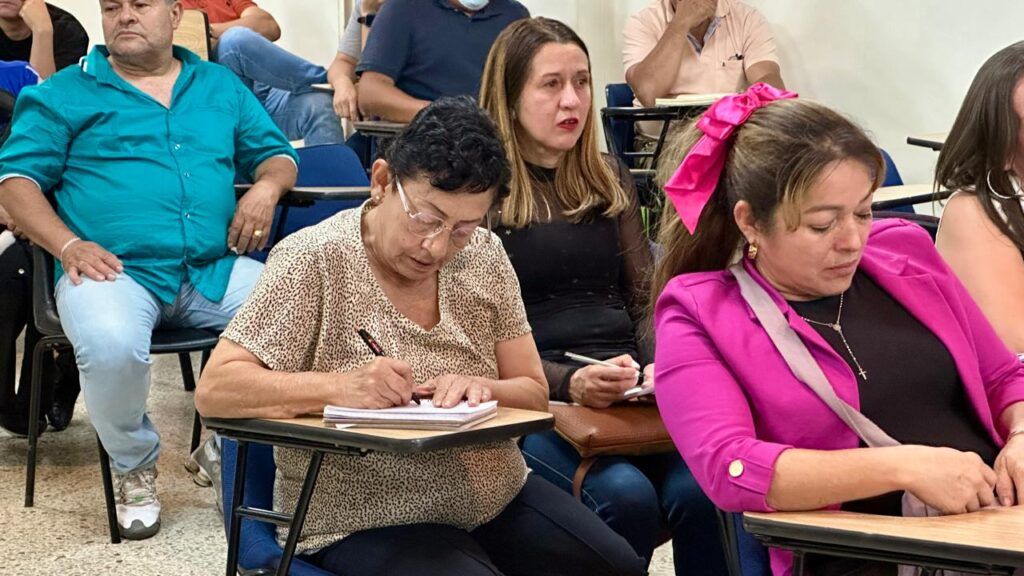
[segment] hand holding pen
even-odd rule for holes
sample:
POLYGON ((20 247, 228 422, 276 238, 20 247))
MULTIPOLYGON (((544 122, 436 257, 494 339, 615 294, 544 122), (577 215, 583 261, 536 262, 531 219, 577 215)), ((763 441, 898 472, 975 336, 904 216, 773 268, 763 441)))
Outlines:
POLYGON ((623 400, 627 391, 637 386, 641 375, 640 367, 628 354, 605 360, 599 360, 567 352, 566 357, 588 365, 577 370, 569 380, 569 394, 573 401, 582 405, 597 408, 604 408, 623 400))
POLYGON ((410 400, 419 403, 419 396, 413 392, 414 384, 411 366, 406 362, 385 356, 381 347, 371 335, 361 328, 356 328, 357 332, 376 357, 369 363, 353 371, 353 377, 346 393, 352 397, 344 405, 353 407, 380 408, 407 405, 410 400))

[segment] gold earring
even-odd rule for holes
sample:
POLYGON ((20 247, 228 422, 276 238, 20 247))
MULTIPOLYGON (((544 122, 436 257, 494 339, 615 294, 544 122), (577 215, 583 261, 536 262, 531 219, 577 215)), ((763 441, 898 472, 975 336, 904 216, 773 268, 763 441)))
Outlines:
POLYGON ((757 244, 751 241, 747 249, 747 257, 751 260, 755 260, 758 254, 759 248, 757 244))

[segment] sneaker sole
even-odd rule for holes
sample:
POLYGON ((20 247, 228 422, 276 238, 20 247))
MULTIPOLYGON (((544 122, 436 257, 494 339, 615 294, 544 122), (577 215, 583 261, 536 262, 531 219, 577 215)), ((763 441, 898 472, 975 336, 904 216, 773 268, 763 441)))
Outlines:
POLYGON ((120 525, 118 526, 121 537, 128 540, 142 540, 150 538, 159 532, 161 525, 159 519, 151 526, 146 527, 141 521, 134 520, 129 528, 120 525))
POLYGON ((191 477, 193 482, 198 486, 203 487, 212 487, 213 483, 212 480, 203 468, 198 465, 195 461, 190 458, 184 463, 184 467, 191 477))

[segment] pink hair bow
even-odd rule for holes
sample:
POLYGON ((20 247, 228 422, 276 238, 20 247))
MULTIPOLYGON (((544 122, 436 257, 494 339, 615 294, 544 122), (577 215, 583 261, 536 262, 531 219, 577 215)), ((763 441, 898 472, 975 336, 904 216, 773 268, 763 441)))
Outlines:
POLYGON ((731 139, 735 129, 743 125, 754 111, 776 100, 796 98, 796 93, 778 89, 759 81, 742 93, 721 98, 704 113, 696 125, 703 134, 683 160, 673 175, 664 186, 665 193, 673 203, 680 218, 691 234, 695 232, 700 215, 715 189, 720 178, 726 157, 731 147, 731 139))

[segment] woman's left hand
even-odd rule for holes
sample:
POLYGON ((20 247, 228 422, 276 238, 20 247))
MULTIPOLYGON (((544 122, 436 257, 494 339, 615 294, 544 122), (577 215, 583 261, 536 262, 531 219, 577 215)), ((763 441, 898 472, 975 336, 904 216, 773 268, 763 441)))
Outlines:
POLYGON ((643 375, 642 383, 641 385, 645 388, 650 387, 654 387, 654 379, 655 367, 654 362, 644 366, 642 373, 643 375))
POLYGON ((432 379, 426 382, 417 389, 418 393, 427 395, 432 394, 434 406, 448 408, 454 407, 465 398, 471 407, 492 400, 491 381, 480 377, 450 374, 446 374, 432 379))
POLYGON ((1012 437, 1006 444, 995 460, 994 469, 997 475, 996 492, 999 503, 1005 506, 1011 506, 1015 504, 1024 504, 1024 435, 1019 434, 1012 437))

